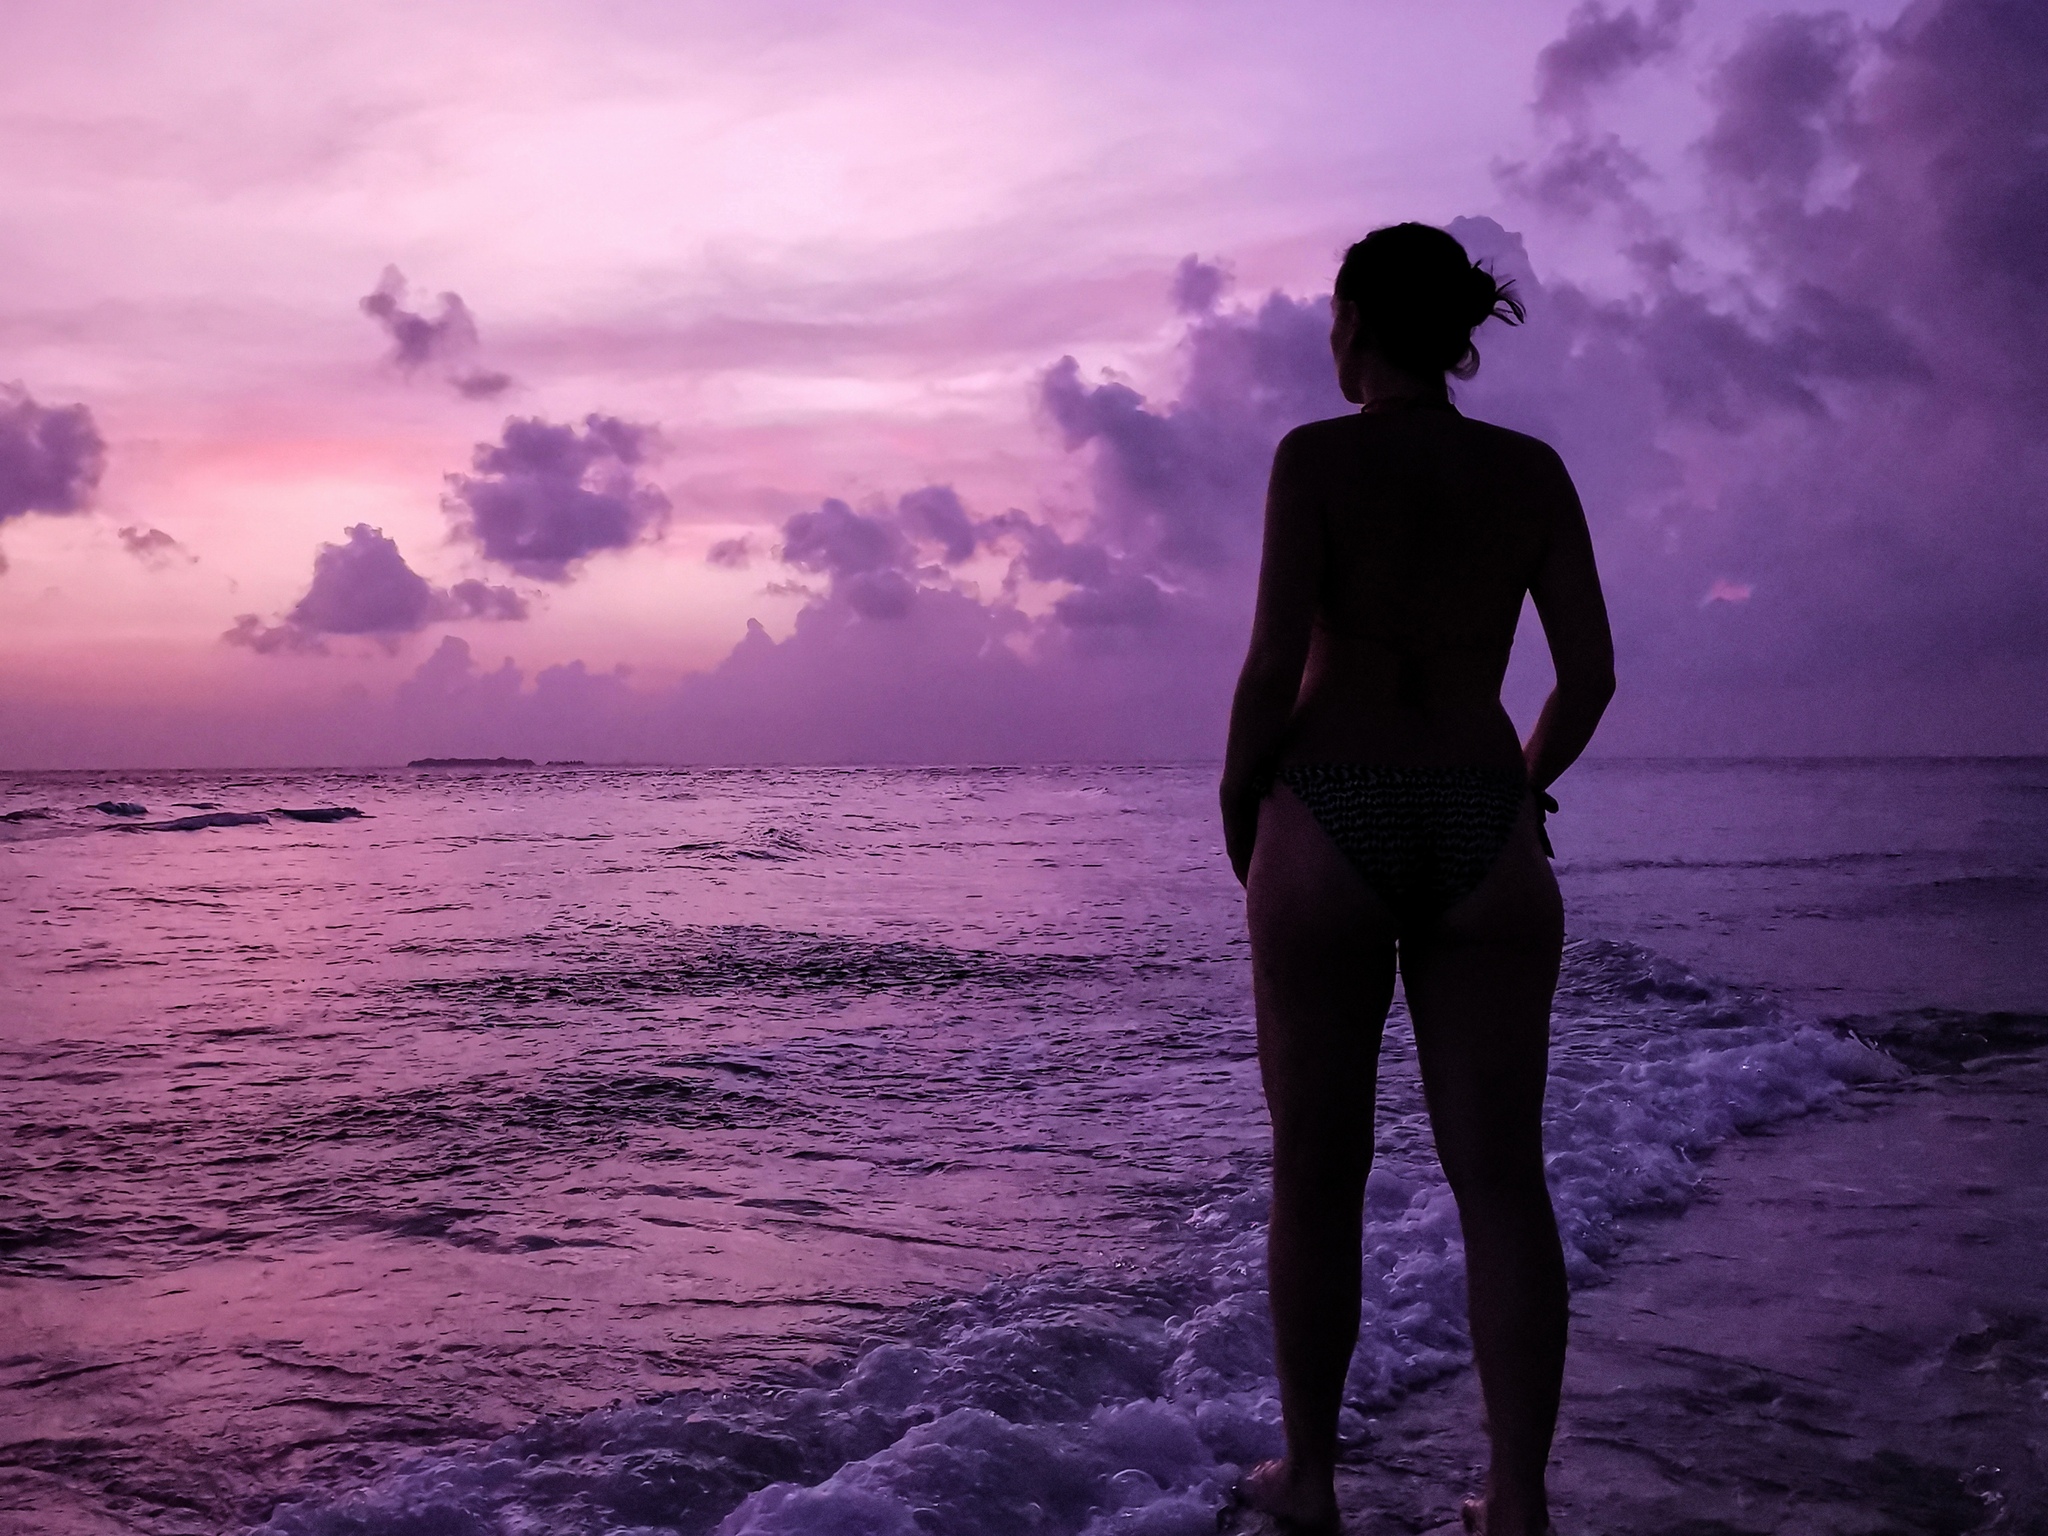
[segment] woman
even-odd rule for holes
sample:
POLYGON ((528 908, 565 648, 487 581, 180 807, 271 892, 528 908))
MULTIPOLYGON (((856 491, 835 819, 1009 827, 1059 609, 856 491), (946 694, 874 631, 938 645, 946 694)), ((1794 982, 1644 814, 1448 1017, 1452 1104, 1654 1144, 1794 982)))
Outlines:
POLYGON ((1335 1532, 1336 1419, 1359 1320, 1362 1202, 1372 1157, 1377 1055, 1399 963, 1436 1144, 1458 1206, 1466 1250, 1470 1322, 1491 1444, 1490 1472, 1463 1520, 1488 1536, 1535 1536, 1548 1528, 1544 1475, 1558 1405, 1567 1321, 1565 1273, 1540 1150, 1550 1008, 1562 947, 1562 911, 1541 821, 1547 789, 1583 751, 1613 691, 1611 638, 1583 510, 1559 457, 1542 442, 1459 415, 1445 379, 1477 370, 1472 331, 1490 316, 1518 324, 1522 305, 1442 230, 1410 223, 1377 230, 1348 251, 1335 284, 1331 344, 1342 393, 1362 411, 1290 432, 1274 456, 1253 636, 1234 702, 1221 796, 1229 858, 1248 895, 1261 1070, 1275 1135, 1268 1269, 1287 1454, 1248 1473, 1241 1496, 1291 1528, 1335 1532), (1498 698, 1524 594, 1532 596, 1555 664, 1556 686, 1524 746, 1498 698))

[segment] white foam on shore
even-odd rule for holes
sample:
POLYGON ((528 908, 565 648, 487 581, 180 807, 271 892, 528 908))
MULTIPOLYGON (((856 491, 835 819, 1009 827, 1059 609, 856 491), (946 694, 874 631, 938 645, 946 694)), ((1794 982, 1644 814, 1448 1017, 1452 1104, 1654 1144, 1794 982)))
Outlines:
MULTIPOLYGON (((284 1507, 261 1529, 271 1536, 444 1536, 715 1531, 723 1536, 999 1536, 1025 1532, 1173 1536, 1207 1531, 1240 1467, 1280 1449, 1264 1282, 1264 1194, 1251 1174, 1190 1215, 1179 1251, 1142 1276, 1050 1270, 917 1309, 895 1337, 869 1342, 842 1372, 822 1372, 814 1385, 680 1397, 539 1424, 474 1453, 435 1457, 348 1497, 284 1507)), ((1815 1109, 1851 1083, 1897 1074, 1896 1064, 1862 1043, 1800 1020, 1757 998, 1709 986, 1631 946, 1575 943, 1558 1003, 1557 1049, 1545 1128, 1552 1187, 1574 1283, 1595 1283, 1635 1215, 1682 1209, 1698 1189, 1701 1155, 1718 1142, 1815 1109)), ((1368 1184, 1362 1336, 1348 1380, 1345 1435, 1364 1437, 1367 1415, 1467 1362, 1461 1244, 1452 1200, 1412 1124, 1368 1184)))

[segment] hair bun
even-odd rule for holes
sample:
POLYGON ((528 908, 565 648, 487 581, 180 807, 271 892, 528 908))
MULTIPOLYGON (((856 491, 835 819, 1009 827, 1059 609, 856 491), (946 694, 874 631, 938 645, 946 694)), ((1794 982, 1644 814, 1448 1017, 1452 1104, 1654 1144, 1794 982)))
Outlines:
POLYGON ((1495 316, 1502 299, 1507 296, 1505 288, 1486 268, 1475 262, 1467 269, 1466 282, 1469 295, 1468 325, 1475 328, 1486 320, 1495 316))
POLYGON ((1479 363, 1471 338, 1473 330, 1492 317, 1513 325, 1524 319, 1524 308, 1508 283, 1472 260, 1459 242, 1443 229, 1412 222, 1378 228, 1346 250, 1334 287, 1335 298, 1358 306, 1361 337, 1396 366, 1417 374, 1445 373, 1469 379, 1479 363))

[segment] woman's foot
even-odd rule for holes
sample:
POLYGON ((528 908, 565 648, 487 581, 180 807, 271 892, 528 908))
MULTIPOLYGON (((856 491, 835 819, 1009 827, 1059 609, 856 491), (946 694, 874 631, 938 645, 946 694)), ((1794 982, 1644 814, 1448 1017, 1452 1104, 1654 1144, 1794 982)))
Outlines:
MULTIPOLYGON (((1463 1530, 1470 1536, 1487 1536, 1488 1527, 1483 1499, 1477 1496, 1469 1496, 1460 1503, 1460 1514, 1463 1530)), ((1554 1528, 1547 1524, 1537 1536, 1554 1536, 1554 1528)))
POLYGON ((1237 1482, 1236 1495, 1245 1505, 1271 1516, 1284 1531, 1310 1536, 1341 1536, 1341 1526, 1332 1478, 1326 1476, 1319 1479, 1298 1474, 1286 1460, 1272 1460, 1255 1465, 1237 1482))

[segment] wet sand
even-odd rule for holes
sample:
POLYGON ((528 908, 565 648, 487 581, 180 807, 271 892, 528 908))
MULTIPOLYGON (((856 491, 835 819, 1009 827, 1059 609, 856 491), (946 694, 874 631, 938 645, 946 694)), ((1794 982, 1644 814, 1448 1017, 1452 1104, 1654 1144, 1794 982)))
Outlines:
MULTIPOLYGON (((1982 1058, 1969 1069, 1856 1092, 1842 1109, 1717 1149, 1703 1200, 1684 1215, 1642 1231, 1604 1285, 1579 1292, 1552 1486, 1557 1536, 1859 1536, 2048 1531, 2048 1061, 1982 1058)), ((1430 1530, 1454 1518, 1458 1497, 1476 1486, 1482 1459, 1477 1384, 1469 1371, 1383 1415, 1340 1479, 1348 1530, 1358 1536, 1430 1530)))

